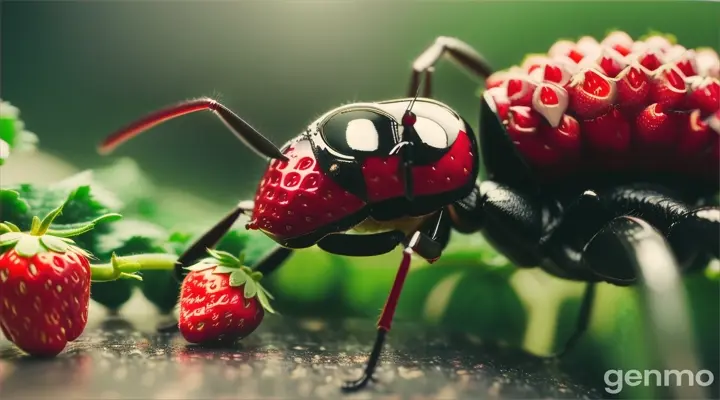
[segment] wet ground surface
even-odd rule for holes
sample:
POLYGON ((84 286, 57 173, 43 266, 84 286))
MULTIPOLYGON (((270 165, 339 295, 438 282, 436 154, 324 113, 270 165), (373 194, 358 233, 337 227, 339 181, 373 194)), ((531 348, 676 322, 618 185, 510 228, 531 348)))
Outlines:
POLYGON ((397 399, 566 398, 601 398, 597 391, 573 383, 554 367, 540 360, 505 350, 489 350, 463 343, 444 335, 414 326, 397 325, 390 336, 377 378, 379 382, 366 391, 343 396, 338 388, 344 380, 358 376, 374 337, 372 326, 365 321, 325 323, 277 318, 268 318, 256 333, 233 348, 219 349, 204 349, 188 345, 179 335, 155 334, 151 328, 139 329, 122 320, 110 320, 88 327, 85 334, 54 360, 36 360, 27 357, 0 338, 0 399, 40 398, 69 399, 109 398, 178 399, 350 398, 365 399, 397 399))

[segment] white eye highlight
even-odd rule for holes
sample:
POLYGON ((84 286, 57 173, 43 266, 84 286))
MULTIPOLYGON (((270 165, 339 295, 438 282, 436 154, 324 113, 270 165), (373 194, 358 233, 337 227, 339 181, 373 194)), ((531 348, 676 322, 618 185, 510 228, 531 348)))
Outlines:
POLYGON ((349 122, 346 129, 346 140, 350 148, 354 150, 371 152, 378 149, 379 143, 378 133, 373 122, 367 119, 356 119, 349 122))
POLYGON ((414 125, 415 129, 423 143, 435 148, 443 149, 448 147, 448 137, 444 129, 437 123, 432 120, 426 118, 418 117, 414 125))

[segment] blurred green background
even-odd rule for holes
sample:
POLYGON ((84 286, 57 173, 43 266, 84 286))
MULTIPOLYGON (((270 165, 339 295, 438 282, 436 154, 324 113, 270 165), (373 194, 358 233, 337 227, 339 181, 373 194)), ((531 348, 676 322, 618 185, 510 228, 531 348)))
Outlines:
MULTIPOLYGON (((99 182, 115 193, 141 217, 152 215, 153 221, 167 229, 203 230, 211 225, 240 198, 251 198, 264 166, 260 159, 234 139, 219 121, 206 114, 188 116, 157 127, 118 149, 110 158, 95 153, 97 143, 114 130, 149 111, 178 100, 207 95, 217 97, 278 144, 292 138, 321 113, 340 104, 405 96, 411 62, 439 35, 456 36, 475 46, 499 70, 521 61, 523 54, 546 51, 555 40, 589 35, 600 37, 614 27, 637 37, 652 29, 673 33, 685 47, 720 47, 720 2, 573 2, 253 1, 232 2, 3 2, 0 6, 0 97, 19 107, 28 129, 39 135, 41 154, 15 156, 0 170, 2 185, 24 182, 51 183, 86 169, 95 169, 99 182)), ((397 318, 443 325, 473 342, 498 340, 539 353, 551 352, 572 330, 582 286, 555 280, 538 271, 516 271, 477 235, 456 236, 445 258, 431 267, 419 261, 409 277, 397 318)), ((368 259, 342 259, 311 249, 298 253, 269 283, 282 312, 287 314, 376 316, 381 308, 399 261, 399 253, 368 259)), ((591 331, 565 368, 597 386, 605 369, 647 368, 655 364, 645 347, 636 290, 601 286, 591 331)), ((698 276, 687 280, 703 365, 718 376, 720 292, 717 283, 698 276)), ((454 107, 477 127, 479 84, 446 62, 437 66, 434 84, 436 97, 454 107)), ((654 397, 653 388, 625 387, 622 397, 654 397)), ((261 238, 252 243, 266 248, 270 241, 261 238)), ((138 309, 140 303, 128 303, 128 308, 138 309)))
MULTIPOLYGON (((244 1, 224 2, 2 2, 2 97, 16 104, 38 132, 45 132, 43 150, 68 158, 83 169, 111 162, 95 153, 97 143, 115 129, 159 106, 202 95, 217 96, 279 145, 302 131, 316 116, 342 103, 357 100, 367 101, 405 96, 412 60, 439 35, 457 36, 478 48, 498 70, 519 62, 526 53, 546 51, 557 38, 604 34, 609 28, 621 28, 636 37, 652 29, 674 33, 686 47, 707 46, 720 48, 720 5, 716 2, 588 2, 503 1, 491 2, 388 1, 244 1)), ((250 197, 264 166, 210 115, 194 115, 163 125, 118 149, 117 154, 135 157, 152 178, 230 205, 240 196, 250 197)), ((476 91, 479 85, 445 62, 436 69, 436 97, 454 107, 471 122, 476 123, 478 111, 476 91)))

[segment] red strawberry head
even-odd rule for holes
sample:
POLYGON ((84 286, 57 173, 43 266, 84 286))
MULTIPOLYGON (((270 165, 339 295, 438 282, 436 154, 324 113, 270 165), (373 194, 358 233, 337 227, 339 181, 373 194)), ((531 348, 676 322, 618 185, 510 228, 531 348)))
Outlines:
POLYGON ((179 329, 184 338, 190 343, 227 343, 243 338, 252 333, 260 324, 266 312, 276 313, 270 305, 271 295, 259 282, 262 277, 261 273, 252 271, 249 267, 243 265, 244 256, 236 257, 229 253, 221 251, 209 250, 210 257, 202 260, 196 264, 187 268, 190 272, 183 281, 179 304, 180 308, 179 329))
POLYGON ((720 79, 720 58, 715 50, 711 48, 698 48, 695 53, 696 58, 695 61, 696 73, 700 76, 712 77, 720 79))
POLYGON ((605 37, 600 44, 602 48, 603 47, 611 48, 619 53, 623 56, 627 56, 631 52, 634 42, 631 36, 625 32, 619 31, 613 31, 605 37))
MULTIPOLYGON (((0 327, 7 338, 25 352, 38 356, 54 356, 61 352, 68 342, 75 340, 82 332, 87 322, 91 279, 95 278, 93 273, 96 269, 100 278, 118 279, 122 273, 114 262, 112 266, 92 267, 89 262, 90 254, 76 245, 70 237, 89 231, 99 222, 120 218, 118 214, 107 214, 87 224, 78 224, 72 229, 52 229, 51 224, 62 211, 65 203, 43 218, 33 217, 30 232, 23 232, 11 222, 0 223, 0 231, 6 231, 0 237, 0 246, 3 250, 0 260, 0 327)), ((9 190, 11 196, 18 194, 9 190)))
POLYGON ((720 82, 717 78, 694 76, 687 79, 689 86, 688 96, 685 100, 685 107, 690 110, 695 109, 699 110, 701 119, 707 117, 720 109, 720 82))
POLYGON ((570 97, 570 109, 577 115, 584 119, 593 118, 605 113, 612 107, 616 100, 617 93, 616 82, 610 79, 601 72, 593 69, 586 69, 581 73, 576 75, 568 86, 568 90, 570 97))

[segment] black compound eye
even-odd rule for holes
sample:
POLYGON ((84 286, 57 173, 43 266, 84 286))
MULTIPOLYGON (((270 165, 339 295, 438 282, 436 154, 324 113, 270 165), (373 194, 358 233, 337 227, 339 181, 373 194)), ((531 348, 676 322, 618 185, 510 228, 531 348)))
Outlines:
POLYGON ((321 128, 323 139, 331 149, 343 155, 350 156, 355 156, 363 153, 387 155, 396 142, 398 133, 398 123, 392 118, 375 110, 362 109, 342 111, 332 116, 325 122, 321 128))

